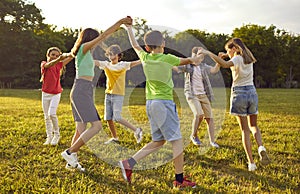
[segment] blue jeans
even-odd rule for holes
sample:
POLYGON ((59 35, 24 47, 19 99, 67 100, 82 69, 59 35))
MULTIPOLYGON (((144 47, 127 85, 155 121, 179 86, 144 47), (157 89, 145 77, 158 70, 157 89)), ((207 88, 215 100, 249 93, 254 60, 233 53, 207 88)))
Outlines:
POLYGON ((231 92, 230 109, 230 113, 233 115, 240 116, 244 116, 258 114, 258 98, 255 87, 253 85, 249 85, 247 86, 237 86, 232 88, 231 92))

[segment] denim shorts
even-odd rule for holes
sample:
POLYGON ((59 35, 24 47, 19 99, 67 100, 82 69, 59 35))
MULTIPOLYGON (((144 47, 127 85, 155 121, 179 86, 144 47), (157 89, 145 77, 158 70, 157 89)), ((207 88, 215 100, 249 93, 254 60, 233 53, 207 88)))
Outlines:
POLYGON ((149 120, 150 121, 151 129, 152 140, 155 141, 159 141, 163 140, 172 141, 177 140, 182 138, 180 130, 180 124, 177 111, 176 108, 176 104, 171 100, 147 100, 146 103, 146 109, 149 120))
POLYGON ((105 105, 104 120, 110 120, 119 121, 122 119, 121 115, 124 98, 125 97, 121 95, 109 94, 105 94, 105 105))
POLYGON ((233 87, 231 91, 230 110, 230 114, 238 116, 242 116, 253 115, 258 114, 258 98, 255 87, 253 85, 249 85, 247 86, 239 86, 233 87))

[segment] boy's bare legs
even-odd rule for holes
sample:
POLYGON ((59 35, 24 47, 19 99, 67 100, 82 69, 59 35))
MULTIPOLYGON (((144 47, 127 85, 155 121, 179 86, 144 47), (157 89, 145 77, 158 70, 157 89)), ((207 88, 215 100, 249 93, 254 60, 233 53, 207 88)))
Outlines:
POLYGON ((205 118, 207 125, 207 126, 209 137, 210 142, 215 142, 214 131, 215 130, 214 127, 214 123, 213 118, 205 118))
POLYGON ((110 131, 113 138, 117 138, 117 135, 115 127, 113 120, 107 120, 107 122, 109 126, 110 131))
POLYGON ((131 157, 137 162, 139 161, 148 155, 156 151, 164 145, 166 141, 164 140, 160 140, 162 141, 152 141, 146 145, 131 157))
POLYGON ((201 123, 203 119, 203 115, 194 114, 194 117, 192 123, 192 133, 191 135, 195 136, 193 137, 198 137, 197 132, 198 128, 199 128, 201 123))
POLYGON ((182 139, 178 139, 178 140, 171 141, 173 152, 173 158, 175 170, 175 174, 179 174, 183 173, 184 158, 183 155, 183 143, 182 139))
POLYGON ((135 132, 137 129, 138 128, 134 126, 130 123, 124 119, 123 118, 117 121, 117 122, 125 126, 135 132))

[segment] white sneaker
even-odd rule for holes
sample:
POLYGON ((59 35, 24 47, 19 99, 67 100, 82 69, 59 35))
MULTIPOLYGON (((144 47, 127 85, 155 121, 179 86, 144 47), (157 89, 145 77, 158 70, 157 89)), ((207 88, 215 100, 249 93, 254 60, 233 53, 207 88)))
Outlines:
POLYGON ((51 143, 52 139, 51 137, 47 137, 45 143, 44 141, 43 145, 49 145, 51 143))
POLYGON ((76 168, 71 166, 68 162, 65 167, 66 169, 71 170, 77 170, 81 172, 85 172, 85 168, 84 168, 78 163, 77 167, 76 168))
POLYGON ((54 136, 51 141, 51 145, 57 145, 60 139, 60 136, 58 135, 54 135, 54 136))
POLYGON ((264 146, 259 146, 258 151, 260 158, 261 163, 264 165, 266 165, 270 163, 271 162, 267 154, 266 150, 264 146))
POLYGON ((135 132, 134 131, 134 136, 136 139, 137 143, 140 143, 142 141, 143 137, 143 133, 141 128, 137 128, 135 132))
POLYGON ((219 148, 220 147, 217 143, 213 142, 210 142, 210 145, 215 148, 219 148))
POLYGON ((67 162, 69 164, 73 167, 75 168, 79 165, 78 164, 80 165, 77 160, 77 157, 73 154, 69 154, 68 155, 67 150, 66 150, 62 152, 61 155, 67 162))
POLYGON ((248 166, 248 170, 250 171, 254 171, 258 168, 257 167, 255 163, 249 163, 248 166))
POLYGON ((116 143, 120 143, 119 142, 118 138, 111 138, 107 141, 103 143, 106 144, 106 145, 112 143, 112 142, 116 143))

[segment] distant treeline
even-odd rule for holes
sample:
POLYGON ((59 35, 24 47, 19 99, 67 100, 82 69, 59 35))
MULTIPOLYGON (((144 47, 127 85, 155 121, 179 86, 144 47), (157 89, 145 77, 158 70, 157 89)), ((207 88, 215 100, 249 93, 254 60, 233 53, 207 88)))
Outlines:
MULTIPOLYGON (((79 30, 65 28, 59 31, 55 25, 45 24, 41 11, 36 5, 22 0, 2 0, 0 4, 0 88, 40 88, 42 83, 39 83, 40 73, 40 62, 46 59, 45 55, 48 48, 54 46, 61 48, 63 52, 69 52, 77 38, 79 30)), ((224 34, 208 33, 199 29, 189 29, 174 35, 166 29, 163 32, 166 42, 166 46, 165 53, 170 53, 179 56, 190 56, 191 50, 194 46, 205 46, 216 54, 220 51, 224 51, 224 45, 229 38, 236 37, 240 37, 252 51, 257 59, 255 66, 255 83, 257 87, 264 87, 269 88, 284 87, 289 88, 296 87, 300 87, 300 39, 299 34, 293 34, 284 30, 278 29, 272 25, 268 27, 251 24, 233 29, 232 35, 224 34)), ((106 60, 104 53, 105 45, 118 44, 124 49, 124 56, 123 60, 127 61, 136 60, 137 56, 131 47, 125 30, 121 28, 105 41, 105 44, 95 50, 94 55, 95 59, 106 60)), ((144 81, 143 71, 141 67, 137 67, 127 72, 127 86, 139 86, 143 87, 144 81)), ((152 28, 147 25, 146 19, 135 18, 134 26, 141 45, 143 44, 143 37, 146 32, 152 28)), ((62 80, 63 87, 71 87, 73 83, 75 73, 74 60, 67 66, 67 70, 62 80)), ((226 87, 230 87, 231 81, 231 74, 229 69, 222 69, 221 71, 226 87)), ((105 75, 97 70, 97 86, 105 86, 105 75)), ((183 75, 174 74, 174 82, 175 86, 183 86, 183 75)), ((207 58, 206 62, 213 65, 213 62, 207 58)), ((96 28, 98 26, 90 26, 96 28)))

